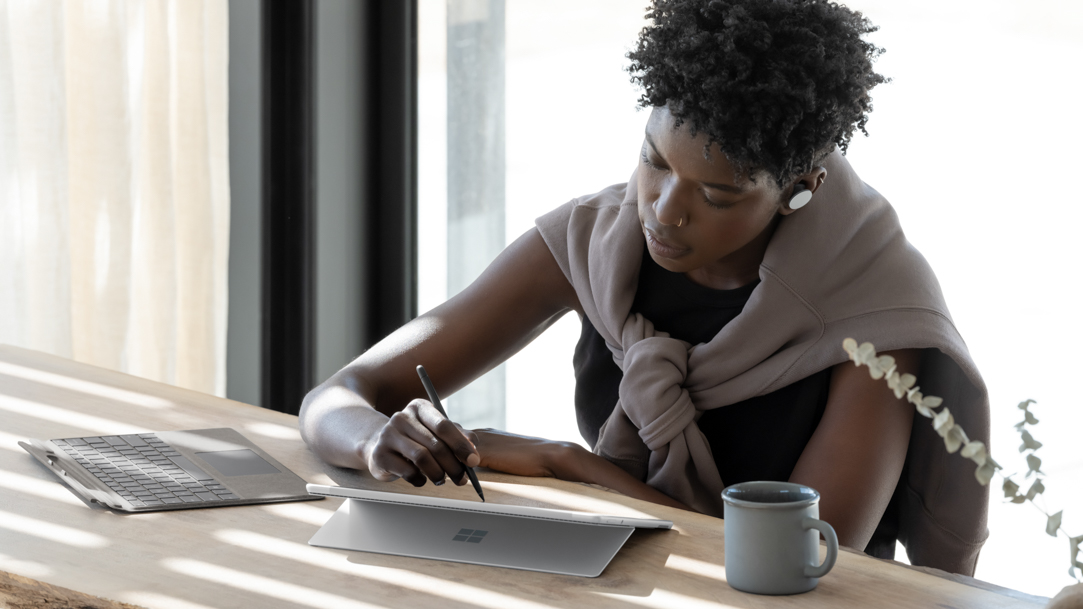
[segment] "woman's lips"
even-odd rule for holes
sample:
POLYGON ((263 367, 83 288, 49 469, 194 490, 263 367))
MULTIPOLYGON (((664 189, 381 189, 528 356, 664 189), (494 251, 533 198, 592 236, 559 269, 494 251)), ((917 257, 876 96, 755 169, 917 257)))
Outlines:
POLYGON ((689 252, 689 248, 682 248, 671 245, 661 240, 651 231, 648 228, 645 232, 648 245, 652 252, 661 257, 666 258, 677 258, 689 252))

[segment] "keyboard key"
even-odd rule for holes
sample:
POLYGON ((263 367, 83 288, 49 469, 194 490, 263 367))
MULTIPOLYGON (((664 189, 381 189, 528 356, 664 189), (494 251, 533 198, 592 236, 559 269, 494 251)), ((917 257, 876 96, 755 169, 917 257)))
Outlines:
POLYGON ((235 499, 239 499, 239 497, 235 495, 231 494, 227 494, 225 495, 219 495, 219 499, 228 500, 235 499))
POLYGON ((66 440, 70 445, 79 446, 84 446, 88 443, 86 441, 80 438, 72 438, 66 440))
POLYGON ((106 436, 101 439, 103 440, 111 445, 116 446, 126 446, 128 442, 126 442, 118 436, 106 436))
POLYGON ((137 435, 123 435, 119 436, 126 441, 129 445, 134 446, 145 446, 146 442, 137 435))
POLYGON ((136 499, 132 499, 128 502, 134 507, 142 507, 145 505, 143 501, 136 499))
POLYGON ((164 503, 169 504, 179 504, 184 502, 180 499, 173 497, 166 497, 161 499, 164 503))
POLYGON ((194 495, 205 501, 211 501, 218 500, 218 498, 215 494, 207 492, 199 492, 194 495))
POLYGON ((151 506, 164 505, 164 501, 155 499, 151 499, 153 500, 145 500, 143 501, 145 505, 151 506))
POLYGON ((193 495, 189 494, 190 495, 178 495, 183 501, 189 503, 202 502, 202 499, 193 495))
POLYGON ((232 495, 231 491, 225 490, 213 490, 212 492, 220 497, 226 495, 232 495))

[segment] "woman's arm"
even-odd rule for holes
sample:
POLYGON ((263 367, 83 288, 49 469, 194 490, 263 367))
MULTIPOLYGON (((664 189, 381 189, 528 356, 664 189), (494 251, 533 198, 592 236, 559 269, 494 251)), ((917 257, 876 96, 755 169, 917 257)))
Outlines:
POLYGON ((550 477, 575 482, 598 484, 633 498, 686 510, 690 508, 641 481, 606 459, 590 452, 577 444, 516 435, 492 429, 481 429, 472 431, 475 436, 474 440, 481 456, 480 465, 491 469, 525 476, 550 477))
MULTIPOLYGON (((896 397, 883 380, 873 380, 865 369, 846 362, 833 367, 828 402, 823 416, 790 477, 791 481, 811 486, 821 493, 820 516, 835 528, 840 544, 861 550, 866 547, 896 487, 905 461, 915 408, 896 397)), ((921 358, 920 350, 903 350, 885 353, 895 357, 899 371, 917 373, 921 358)))
POLYGON ((450 395, 516 353, 567 311, 579 308, 578 298, 536 228, 531 230, 507 247, 473 284, 451 299, 394 332, 306 395, 300 414, 300 431, 307 444, 324 460, 338 466, 367 470, 377 479, 390 480, 400 477, 420 487, 428 479, 442 484, 446 473, 459 482, 466 480, 456 458, 473 466, 480 460, 474 447, 459 428, 445 420, 425 398, 425 392, 414 368, 423 363, 440 396, 450 395))

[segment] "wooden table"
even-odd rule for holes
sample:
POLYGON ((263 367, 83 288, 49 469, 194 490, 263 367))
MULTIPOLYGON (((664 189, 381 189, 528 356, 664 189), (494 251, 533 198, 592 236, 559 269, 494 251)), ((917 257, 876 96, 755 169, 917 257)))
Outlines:
MULTIPOLYGON (((136 605, 188 609, 203 607, 429 607, 502 609, 556 607, 679 607, 683 608, 756 607, 1041 607, 1046 600, 955 576, 925 572, 852 552, 842 552, 833 571, 811 593, 786 597, 755 596, 735 591, 725 583, 722 520, 633 500, 605 490, 572 483, 480 472, 489 501, 669 519, 675 522, 674 531, 636 531, 600 577, 591 579, 310 547, 306 542, 340 505, 340 500, 126 515, 86 505, 15 443, 20 440, 233 426, 309 482, 418 493, 405 482, 387 484, 321 463, 300 440, 295 417, 23 349, 0 346, 0 570, 40 581, 43 588, 55 586, 136 605)), ((472 488, 426 486, 421 492, 470 499, 472 488)))

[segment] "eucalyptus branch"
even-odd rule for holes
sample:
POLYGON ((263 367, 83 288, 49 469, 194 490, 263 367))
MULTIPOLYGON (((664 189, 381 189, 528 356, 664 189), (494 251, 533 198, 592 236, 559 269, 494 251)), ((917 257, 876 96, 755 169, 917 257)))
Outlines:
POLYGON ((975 477, 979 484, 987 486, 995 473, 1003 479, 1002 488, 1006 499, 1013 503, 1029 503, 1047 517, 1046 533, 1056 538, 1060 532, 1068 538, 1070 549, 1070 561, 1069 576, 1083 582, 1083 564, 1078 557, 1083 535, 1073 537, 1061 528, 1063 510, 1051 515, 1034 501, 1046 491, 1043 481, 1045 474, 1040 469, 1043 460, 1034 453, 1042 446, 1025 427, 1040 422, 1029 408, 1035 401, 1028 399, 1017 406, 1024 412, 1024 420, 1014 426, 1022 438, 1019 453, 1025 453, 1028 470, 1024 479, 1035 477, 1025 494, 1020 493, 1020 485, 1011 479, 1014 474, 1005 476, 1000 465, 994 461, 983 442, 969 439, 963 428, 956 423, 949 409, 945 406, 937 413, 943 402, 940 397, 923 395, 915 384, 917 380, 913 374, 898 372, 893 356, 877 355, 873 344, 866 342, 859 345, 852 337, 843 340, 843 347, 856 366, 866 365, 873 380, 884 379, 897 398, 911 402, 920 415, 930 419, 933 428, 944 440, 948 453, 959 452, 962 457, 969 459, 976 464, 975 477))

